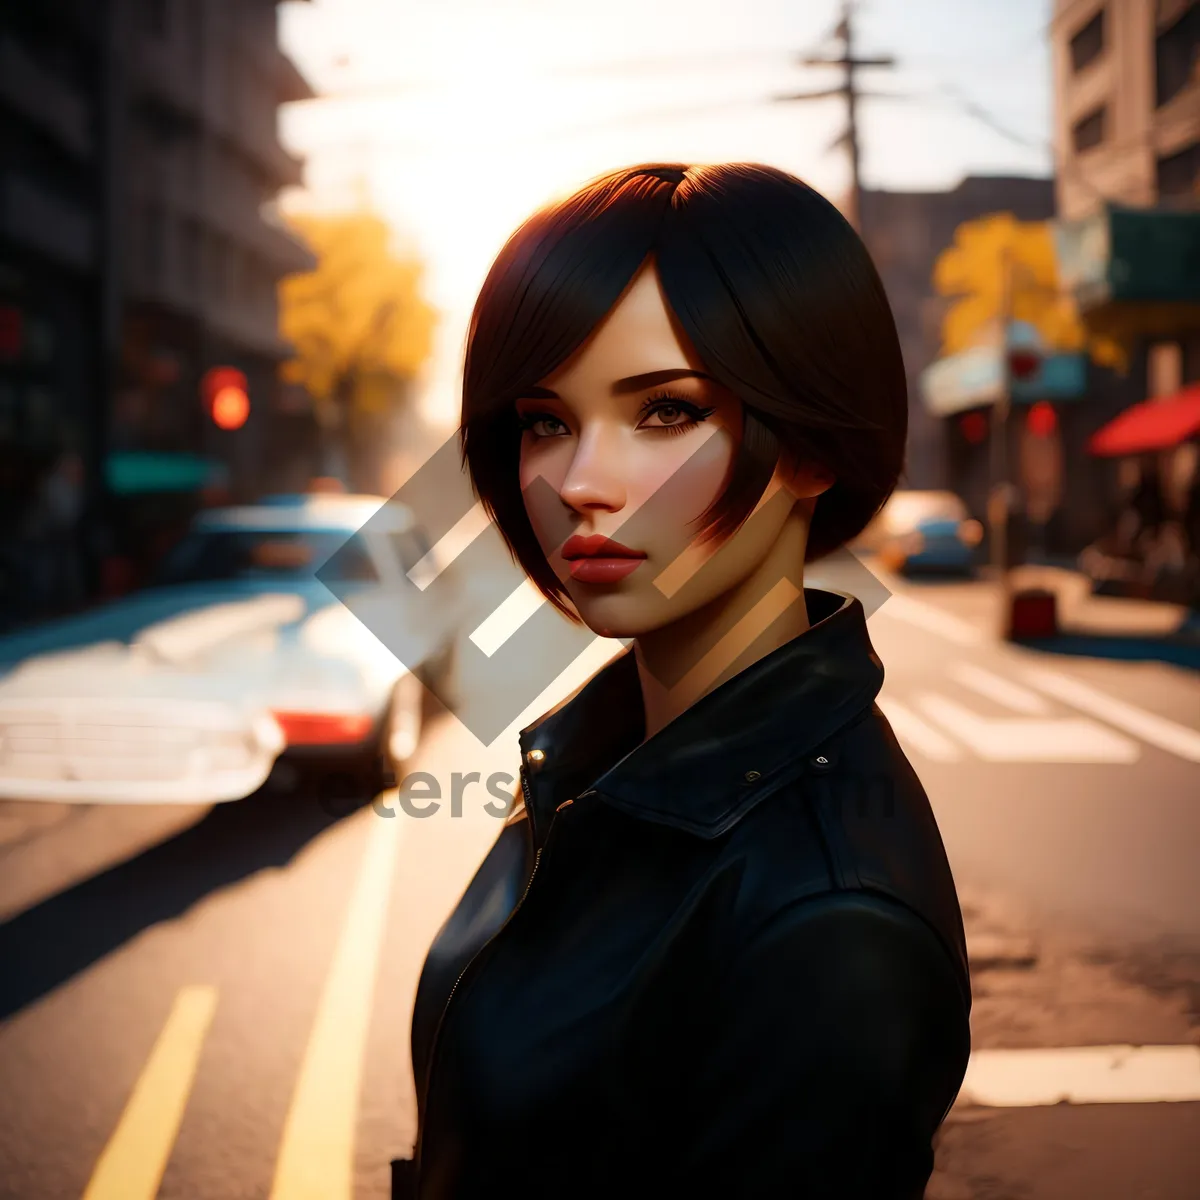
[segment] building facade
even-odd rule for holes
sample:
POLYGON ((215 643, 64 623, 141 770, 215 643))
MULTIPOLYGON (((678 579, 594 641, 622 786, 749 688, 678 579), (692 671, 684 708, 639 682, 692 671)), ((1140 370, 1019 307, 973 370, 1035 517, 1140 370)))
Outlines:
POLYGON ((1162 206, 1196 207, 1200 194, 1200 9, 1195 0, 1057 0, 1051 30, 1055 93, 1054 131, 1058 165, 1057 187, 1059 216, 1072 221, 1095 212, 1106 200, 1135 207, 1162 206))
MULTIPOLYGON (((1099 217, 1110 207, 1153 208, 1168 213, 1200 213, 1200 0, 1058 0, 1052 24, 1059 218, 1071 224, 1099 217)), ((1119 316, 1143 338, 1142 357, 1150 361, 1162 356, 1152 348, 1160 341, 1178 345, 1181 377, 1173 385, 1200 379, 1200 324, 1193 309, 1174 307, 1151 312, 1148 305, 1109 314, 1095 313, 1093 320, 1119 316)), ((1085 315, 1101 306, 1084 296, 1085 315)), ((1151 381, 1142 373, 1143 394, 1151 381)))
POLYGON ((112 300, 107 289, 106 199, 108 154, 106 46, 108 13, 103 0, 51 0, 37 5, 8 5, 0 25, 0 625, 37 616, 55 599, 84 589, 78 546, 87 533, 82 518, 97 490, 103 452, 106 361, 105 328, 112 326, 112 300))
POLYGON ((861 232, 883 281, 895 318, 907 372, 910 419, 905 486, 915 488, 951 488, 950 437, 943 419, 931 413, 920 400, 919 376, 940 354, 942 321, 949 301, 935 292, 931 278, 938 255, 952 243, 959 224, 993 213, 1010 211, 1021 221, 1046 220, 1054 215, 1054 183, 1051 179, 1014 176, 967 176, 952 190, 900 192, 868 189, 861 194, 861 232))
POLYGON ((282 187, 301 182, 301 163, 281 147, 275 127, 278 105, 313 94, 277 44, 276 0, 127 0, 123 71, 126 92, 121 143, 123 312, 120 368, 112 431, 115 448, 209 455, 225 463, 234 492, 253 493, 270 461, 270 435, 285 402, 276 369, 288 351, 278 332, 277 282, 283 275, 312 268, 314 257, 272 217, 272 200, 282 187), (201 381, 206 371, 223 365, 243 372, 252 406, 246 424, 237 430, 218 430, 202 406, 201 381))
POLYGON ((275 129, 278 105, 313 93, 277 44, 277 0, 42 0, 37 4, 7 4, 0 19, 0 626, 48 614, 97 584, 95 564, 106 555, 151 546, 159 523, 178 524, 200 499, 181 474, 171 494, 136 495, 140 455, 155 479, 170 478, 171 455, 195 475, 199 463, 241 496, 267 490, 296 470, 296 458, 315 459, 315 424, 305 396, 280 386, 277 367, 288 351, 278 332, 277 280, 315 265, 312 254, 283 228, 272 207, 280 188, 301 182, 302 164, 281 146, 275 129), (249 418, 237 429, 219 429, 203 405, 201 381, 214 366, 241 371, 250 400, 249 418))
MULTIPOLYGON (((1073 289, 1084 321, 1095 331, 1119 336, 1131 348, 1131 369, 1122 387, 1114 388, 1106 417, 1145 398, 1169 397, 1186 384, 1200 382, 1200 2, 1196 0, 1057 0, 1051 27, 1060 231, 1060 273, 1073 289)), ((1077 461, 1082 476, 1104 475, 1108 509, 1116 508, 1143 470, 1158 470, 1177 500, 1188 484, 1176 478, 1189 460, 1195 473, 1195 449, 1185 446, 1154 461, 1091 463, 1080 445, 1077 461)))

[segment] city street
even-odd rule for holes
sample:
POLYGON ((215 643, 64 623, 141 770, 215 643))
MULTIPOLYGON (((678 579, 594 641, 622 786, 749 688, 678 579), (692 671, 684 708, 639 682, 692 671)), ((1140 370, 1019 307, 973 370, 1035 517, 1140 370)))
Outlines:
MULTIPOLYGON (((427 819, 383 818, 368 805, 342 818, 325 811, 311 787, 214 807, 83 807, 6 803, 0 810, 0 1191, 2 1200, 236 1200, 387 1200, 389 1159, 407 1154, 416 1129, 407 1040, 413 991, 426 947, 499 829, 482 782, 466 786, 460 815, 447 803, 427 819)), ((1200 907, 1196 902, 1195 857, 1200 840, 1200 676, 1168 665, 1052 658, 995 641, 986 583, 900 586, 869 623, 888 676, 880 702, 928 789, 964 901, 973 962, 975 1070, 941 1134, 930 1200, 1186 1199, 1200 1194, 1200 907), (1160 1070, 1089 1100, 1088 1068, 1042 1067, 1022 1050, 1120 1046, 1171 1047, 1160 1070), (1084 1102, 1058 1103, 1043 1093, 1051 1070, 1084 1102)), ((432 772, 448 800, 453 772, 516 772, 515 727, 486 751, 448 714, 435 721, 410 769, 432 772)), ((614 645, 597 643, 588 674, 614 645)))

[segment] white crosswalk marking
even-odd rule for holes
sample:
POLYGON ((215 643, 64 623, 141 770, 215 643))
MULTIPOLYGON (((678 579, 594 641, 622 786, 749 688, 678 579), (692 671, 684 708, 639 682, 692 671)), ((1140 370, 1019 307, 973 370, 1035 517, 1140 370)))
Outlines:
POLYGON ((984 716, 938 693, 920 693, 915 702, 923 714, 966 744, 986 761, 1020 762, 1127 763, 1137 762, 1141 752, 1139 744, 1086 718, 1071 717, 1053 718, 1004 717, 998 718, 984 716))
POLYGON ((1001 1107, 1054 1105, 1065 1101, 1073 1104, 1183 1102, 1200 1102, 1200 1046, 1185 1045, 1102 1045, 1081 1047, 977 1050, 972 1053, 957 1103, 1001 1107))
POLYGON ((900 740, 926 758, 936 761, 959 761, 963 756, 960 747, 944 734, 924 720, 904 704, 889 696, 879 695, 877 703, 900 740))
POLYGON ((946 673, 955 681, 979 693, 1016 712, 1031 716, 1050 715, 1051 708, 1042 696, 976 664, 968 662, 953 662, 946 673))
POLYGON ((1142 739, 1152 745, 1193 762, 1200 762, 1200 733, 1107 695, 1079 681, 1045 668, 1028 666, 1023 672, 1024 679, 1048 694, 1142 739))

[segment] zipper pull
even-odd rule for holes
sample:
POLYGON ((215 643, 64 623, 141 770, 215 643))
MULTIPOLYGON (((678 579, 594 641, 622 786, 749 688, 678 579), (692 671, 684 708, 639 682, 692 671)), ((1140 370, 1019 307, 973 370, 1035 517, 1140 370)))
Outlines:
POLYGON ((556 812, 560 812, 575 803, 577 799, 582 799, 596 794, 595 789, 590 789, 579 794, 579 796, 566 800, 556 807, 556 812))

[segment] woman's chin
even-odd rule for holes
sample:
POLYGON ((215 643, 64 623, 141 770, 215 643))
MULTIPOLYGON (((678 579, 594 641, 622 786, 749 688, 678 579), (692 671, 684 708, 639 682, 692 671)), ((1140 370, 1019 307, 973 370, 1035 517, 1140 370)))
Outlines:
POLYGON ((656 621, 651 613, 643 611, 644 606, 625 598, 613 596, 601 598, 573 598, 576 610, 588 628, 601 637, 620 639, 636 638, 660 625, 662 620, 656 621))

